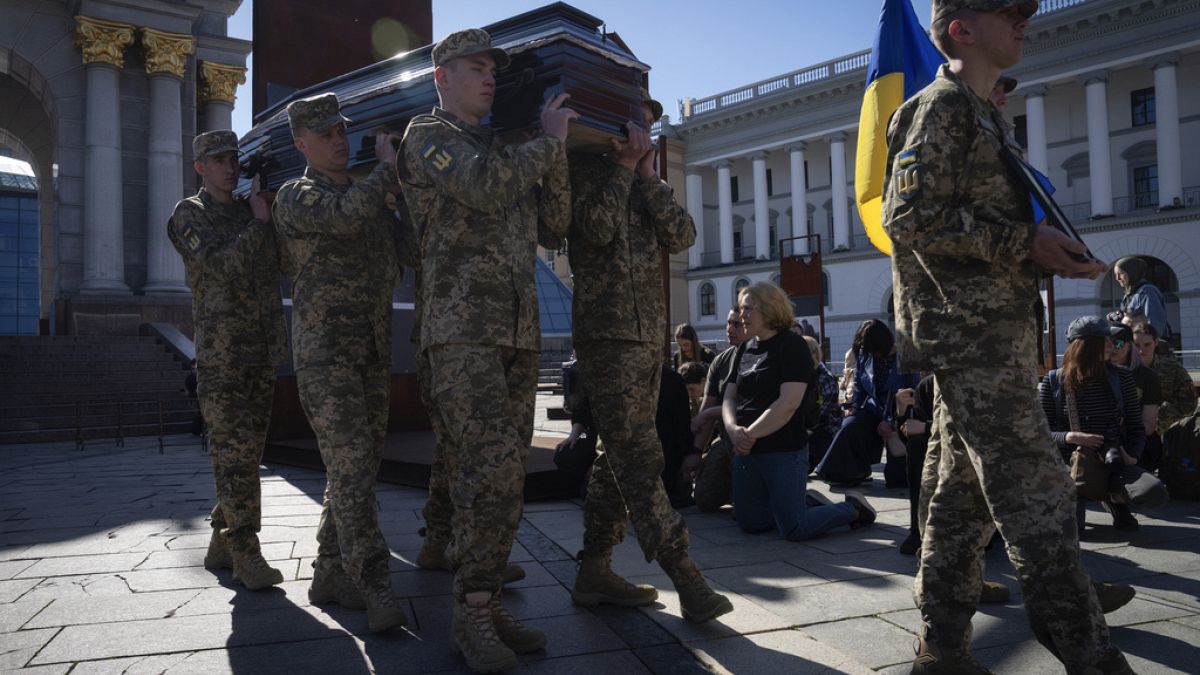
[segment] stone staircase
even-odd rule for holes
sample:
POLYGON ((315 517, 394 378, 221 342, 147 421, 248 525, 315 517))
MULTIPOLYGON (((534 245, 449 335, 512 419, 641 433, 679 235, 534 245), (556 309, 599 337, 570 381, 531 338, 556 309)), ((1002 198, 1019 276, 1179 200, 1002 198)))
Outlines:
POLYGON ((125 336, 0 336, 0 444, 76 440, 79 444, 90 439, 122 439, 128 436, 152 436, 190 432, 196 403, 185 392, 187 365, 157 338, 125 336))

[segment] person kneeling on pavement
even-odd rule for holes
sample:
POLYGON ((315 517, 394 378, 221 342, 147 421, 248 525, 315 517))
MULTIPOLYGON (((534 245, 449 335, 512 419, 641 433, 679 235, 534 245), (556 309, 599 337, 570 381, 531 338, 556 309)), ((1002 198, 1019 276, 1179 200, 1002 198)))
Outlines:
POLYGON ((725 390, 722 418, 735 452, 732 483, 736 522, 744 532, 761 532, 776 527, 784 538, 794 541, 806 540, 842 526, 861 527, 874 523, 876 512, 860 493, 848 493, 844 504, 823 503, 810 507, 805 496, 808 467, 806 410, 815 415, 816 374, 808 346, 802 338, 789 330, 794 318, 787 296, 778 286, 760 281, 741 290, 737 299, 749 340, 740 347, 734 363, 732 380, 725 390))

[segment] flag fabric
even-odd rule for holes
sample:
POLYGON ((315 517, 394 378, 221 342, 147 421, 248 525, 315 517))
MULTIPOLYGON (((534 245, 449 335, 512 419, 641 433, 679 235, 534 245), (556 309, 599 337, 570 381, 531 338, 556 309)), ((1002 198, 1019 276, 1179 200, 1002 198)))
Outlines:
POLYGON ((884 0, 870 58, 858 130, 855 178, 856 203, 868 237, 873 245, 883 253, 891 256, 891 241, 881 225, 881 205, 887 154, 886 132, 890 116, 902 103, 933 81, 944 58, 934 45, 920 24, 909 0, 884 0))

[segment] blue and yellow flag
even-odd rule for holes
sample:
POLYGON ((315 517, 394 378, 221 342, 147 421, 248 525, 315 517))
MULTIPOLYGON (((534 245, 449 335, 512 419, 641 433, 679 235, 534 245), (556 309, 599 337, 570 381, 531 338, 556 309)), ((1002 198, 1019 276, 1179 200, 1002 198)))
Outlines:
POLYGON ((874 246, 887 255, 891 255, 891 242, 881 224, 881 202, 887 154, 886 134, 889 117, 906 100, 933 81, 944 58, 931 41, 917 19, 909 0, 884 0, 868 68, 867 83, 861 110, 858 131, 855 185, 856 201, 867 235, 874 246))

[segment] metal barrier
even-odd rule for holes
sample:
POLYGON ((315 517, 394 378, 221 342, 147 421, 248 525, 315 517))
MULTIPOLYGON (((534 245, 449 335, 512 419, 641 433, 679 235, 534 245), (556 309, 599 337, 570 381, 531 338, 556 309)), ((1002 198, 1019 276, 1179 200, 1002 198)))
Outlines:
MULTIPOLYGON (((100 430, 112 428, 114 434, 113 439, 118 447, 125 447, 127 432, 126 414, 129 408, 135 406, 143 406, 139 413, 156 413, 157 439, 161 455, 165 452, 165 429, 166 423, 164 405, 165 399, 150 399, 146 400, 85 403, 81 402, 19 406, 13 406, 12 409, 30 408, 45 411, 52 409, 72 410, 74 414, 74 439, 77 451, 83 451, 86 447, 87 441, 84 437, 84 430, 100 430), (106 424, 86 425, 83 419, 86 414, 103 414, 111 411, 115 416, 115 425, 106 424)), ((179 407, 178 412, 190 412, 195 414, 200 412, 197 398, 178 399, 187 405, 179 407)), ((201 439, 202 448, 208 454, 208 435, 206 425, 202 428, 201 439)))

